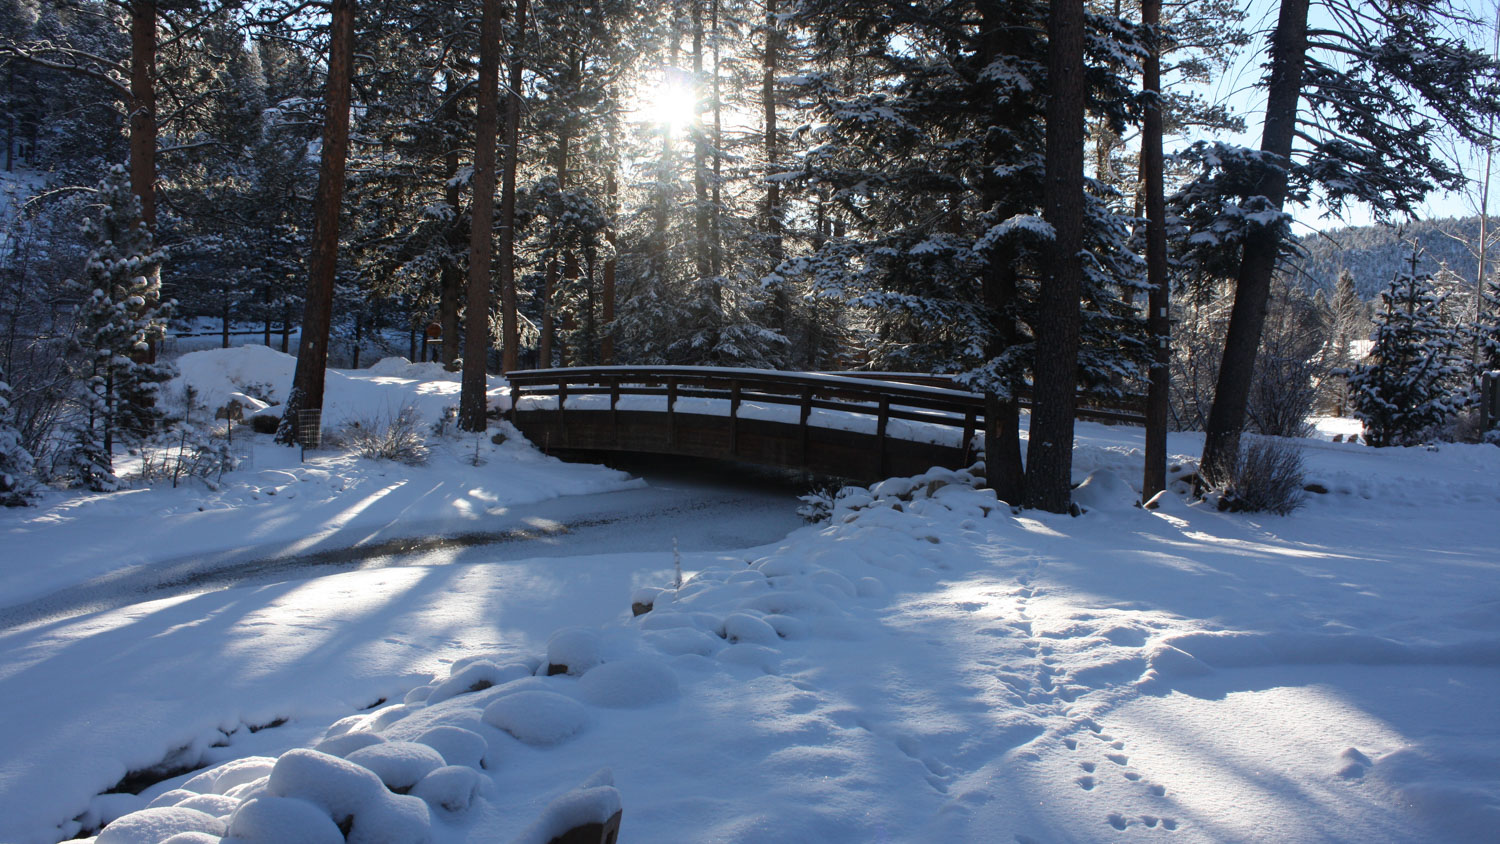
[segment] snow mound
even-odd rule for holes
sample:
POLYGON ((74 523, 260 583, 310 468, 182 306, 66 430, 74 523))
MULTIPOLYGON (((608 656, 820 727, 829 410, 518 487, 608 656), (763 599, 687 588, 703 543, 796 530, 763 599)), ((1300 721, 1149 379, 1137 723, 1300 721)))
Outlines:
POLYGON ((384 799, 355 815, 351 829, 346 840, 348 844, 427 844, 431 839, 431 816, 426 802, 416 797, 386 793, 384 799))
POLYGON ((524 743, 539 746, 555 745, 581 732, 588 723, 588 714, 584 707, 574 699, 553 692, 538 690, 525 690, 504 696, 490 704, 483 713, 483 720, 488 724, 506 732, 524 743))
POLYGON ((746 642, 767 645, 773 645, 779 642, 780 638, 776 630, 762 618, 744 613, 732 613, 724 619, 724 638, 731 643, 746 642))
POLYGON ((356 750, 347 756, 347 761, 363 766, 373 771, 388 788, 399 793, 407 792, 429 773, 445 765, 445 759, 439 752, 425 744, 410 742, 388 742, 356 750))
POLYGON ((341 844, 344 839, 340 830, 322 809, 304 800, 278 797, 261 797, 244 802, 233 815, 229 824, 229 840, 237 844, 341 844))
POLYGON ((613 784, 612 774, 607 768, 597 773, 583 784, 553 800, 534 823, 513 840, 511 844, 545 844, 574 828, 588 824, 606 824, 621 808, 620 794, 613 784))
POLYGON ((547 653, 550 673, 560 673, 559 669, 565 670, 567 674, 582 675, 600 663, 598 632, 580 628, 565 628, 554 633, 548 642, 547 653))
POLYGON ((1139 493, 1115 472, 1107 470, 1096 470, 1088 475, 1082 483, 1072 491, 1072 501, 1086 512, 1115 513, 1129 512, 1134 509, 1139 500, 1139 493))
POLYGON ((434 769, 412 788, 411 795, 426 801, 429 805, 453 812, 462 812, 468 809, 479 794, 481 787, 481 776, 471 767, 453 765, 434 769))
POLYGON ((377 773, 352 762, 312 750, 294 749, 281 756, 272 771, 266 790, 273 796, 300 798, 319 806, 338 824, 380 803, 389 793, 377 773))
POLYGON ((254 756, 230 761, 210 769, 191 778, 181 787, 188 791, 202 793, 225 794, 236 787, 269 775, 277 759, 261 756, 254 756))
POLYGON ((424 700, 430 706, 459 695, 478 691, 503 684, 532 674, 532 670, 525 665, 514 663, 502 666, 486 660, 480 660, 455 669, 448 679, 435 686, 424 700))
POLYGON ((484 737, 470 730, 450 725, 439 725, 420 734, 415 741, 432 748, 440 754, 447 766, 464 766, 480 768, 488 751, 488 744, 484 737))
POLYGON ((655 659, 631 658, 602 664, 583 676, 579 682, 579 692, 588 703, 607 708, 633 708, 647 706, 678 698, 679 685, 675 672, 655 659))
POLYGON ((112 821, 95 839, 96 844, 155 844, 180 833, 199 832, 222 837, 227 830, 223 821, 204 812, 176 807, 147 808, 112 821))
POLYGON ((328 738, 317 744, 313 749, 319 752, 344 758, 348 757, 351 753, 387 741, 384 737, 378 734, 366 731, 354 731, 328 738))

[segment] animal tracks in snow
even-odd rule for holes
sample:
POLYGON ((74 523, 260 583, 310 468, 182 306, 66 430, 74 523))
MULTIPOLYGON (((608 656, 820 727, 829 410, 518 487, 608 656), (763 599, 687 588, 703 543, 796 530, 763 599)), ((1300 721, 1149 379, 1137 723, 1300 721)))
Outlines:
POLYGON ((1092 800, 1106 800, 1114 804, 1104 815, 1104 823, 1121 833, 1134 826, 1147 830, 1174 831, 1180 828, 1180 822, 1166 812, 1170 807, 1164 786, 1151 782, 1140 772, 1130 768, 1125 741, 1103 731, 1102 726, 1086 721, 1076 724, 1081 729, 1072 736, 1061 736, 1061 745, 1072 753, 1090 757, 1079 760, 1075 755, 1076 769, 1084 772, 1072 782, 1092 800))

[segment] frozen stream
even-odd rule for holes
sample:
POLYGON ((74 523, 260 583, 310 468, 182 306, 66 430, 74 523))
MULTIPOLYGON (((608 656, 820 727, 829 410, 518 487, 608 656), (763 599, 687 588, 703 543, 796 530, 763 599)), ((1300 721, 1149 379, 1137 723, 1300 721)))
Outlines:
POLYGON ((795 513, 799 491, 795 477, 732 466, 703 467, 640 457, 618 467, 646 480, 646 486, 612 492, 567 496, 508 508, 480 528, 443 536, 423 532, 420 524, 402 524, 391 537, 372 537, 368 528, 339 531, 322 541, 318 550, 287 555, 274 546, 247 547, 209 556, 195 555, 113 573, 16 605, 0 608, 0 630, 134 604, 146 600, 354 570, 390 567, 510 562, 525 559, 635 552, 661 552, 667 566, 675 543, 681 552, 726 551, 774 543, 804 523, 795 513))

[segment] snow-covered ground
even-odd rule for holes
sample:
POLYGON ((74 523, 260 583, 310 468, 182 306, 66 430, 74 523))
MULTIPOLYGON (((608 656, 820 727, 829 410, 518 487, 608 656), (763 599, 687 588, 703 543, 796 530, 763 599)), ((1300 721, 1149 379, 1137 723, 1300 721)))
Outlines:
MULTIPOLYGON (((832 519, 757 548, 682 552, 683 586, 675 589, 671 547, 578 555, 493 562, 483 547, 430 551, 417 564, 285 578, 10 623, 0 640, 0 841, 50 841, 119 816, 98 841, 154 841, 195 829, 194 841, 344 840, 379 840, 521 841, 551 801, 608 767, 616 792, 594 779, 572 805, 623 806, 622 841, 651 841, 1494 841, 1500 809, 1500 448, 1378 449, 1327 440, 1345 429, 1323 422, 1324 437, 1304 443, 1310 480, 1325 490, 1288 518, 1222 514, 1173 492, 1156 512, 1131 506, 1142 460, 1140 430, 1081 423, 1075 459, 1083 517, 1011 512, 956 472, 887 483, 842 497, 832 519), (194 769, 135 794, 96 796, 131 772, 164 762, 194 769)), ((197 572, 253 545, 293 554, 394 535, 473 529, 528 501, 634 485, 625 495, 654 494, 612 470, 556 463, 517 443, 478 443, 485 466, 470 466, 474 439, 449 438, 422 469, 322 454, 301 465, 294 452, 258 444, 253 468, 228 476, 221 490, 155 488, 106 497, 55 496, 38 509, 0 513, 0 620, 8 608, 84 583, 107 594, 112 580, 138 585, 158 567, 197 572)), ((369 413, 376 389, 452 403, 458 384, 433 368, 394 365, 352 378, 344 405, 369 413)), ((1174 434, 1170 444, 1185 472, 1202 439, 1174 434)), ((715 528, 688 510, 679 520, 684 537, 715 528)))

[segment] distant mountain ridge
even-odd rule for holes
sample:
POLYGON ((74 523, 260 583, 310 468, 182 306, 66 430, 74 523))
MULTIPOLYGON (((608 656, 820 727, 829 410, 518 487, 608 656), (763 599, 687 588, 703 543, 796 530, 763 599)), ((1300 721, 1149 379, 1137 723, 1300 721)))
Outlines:
MULTIPOLYGON (((1373 225, 1332 230, 1305 236, 1299 242, 1305 254, 1292 260, 1301 285, 1310 290, 1322 290, 1331 295, 1340 271, 1347 269, 1353 274, 1356 290, 1363 299, 1372 300, 1388 285, 1395 272, 1410 259, 1410 240, 1415 239, 1425 251, 1419 262, 1419 270, 1436 273, 1443 264, 1472 283, 1477 271, 1477 258, 1470 253, 1468 243, 1478 242, 1479 216, 1465 218, 1446 218, 1413 222, 1400 226, 1373 225)), ((1500 225, 1500 217, 1491 217, 1491 231, 1500 225)), ((1491 262, 1500 257, 1500 250, 1491 248, 1491 262)))

